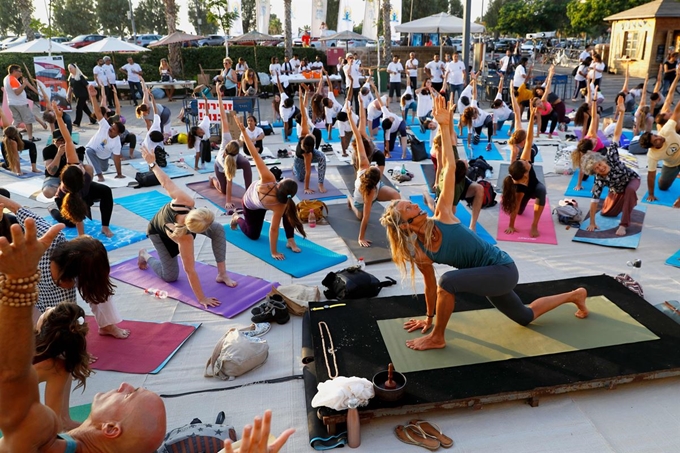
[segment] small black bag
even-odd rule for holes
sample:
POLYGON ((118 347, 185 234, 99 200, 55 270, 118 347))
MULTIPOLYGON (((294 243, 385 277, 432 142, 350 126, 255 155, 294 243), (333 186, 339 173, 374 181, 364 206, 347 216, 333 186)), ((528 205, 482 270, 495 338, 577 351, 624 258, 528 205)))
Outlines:
POLYGON ((162 74, 161 77, 161 82, 171 82, 172 80, 171 76, 168 74, 162 74))
POLYGON ((274 166, 270 168, 270 172, 275 176, 277 182, 281 181, 283 179, 282 176, 282 170, 277 167, 278 166, 274 166))
POLYGON ((412 161, 421 161, 429 158, 424 142, 420 140, 413 134, 409 132, 408 135, 408 141, 410 145, 411 149, 412 157, 412 161))
POLYGON ((159 181, 153 172, 154 171, 148 171, 146 172, 137 172, 135 176, 135 180, 137 181, 138 185, 136 188, 146 187, 150 187, 160 185, 159 181))
POLYGON ((201 140, 200 145, 201 154, 201 158, 203 162, 211 162, 212 157, 211 152, 212 154, 212 148, 211 144, 209 140, 201 140))
POLYGON ((378 295, 382 288, 396 284, 394 279, 387 277, 387 281, 383 282, 379 281, 376 277, 362 270, 357 266, 352 266, 338 272, 329 272, 322 282, 322 284, 329 289, 324 290, 324 294, 327 299, 335 299, 339 300, 358 299, 374 297, 378 295))
POLYGON ((154 150, 155 157, 156 161, 156 164, 160 167, 166 167, 167 165, 167 158, 168 154, 162 146, 156 146, 154 150))

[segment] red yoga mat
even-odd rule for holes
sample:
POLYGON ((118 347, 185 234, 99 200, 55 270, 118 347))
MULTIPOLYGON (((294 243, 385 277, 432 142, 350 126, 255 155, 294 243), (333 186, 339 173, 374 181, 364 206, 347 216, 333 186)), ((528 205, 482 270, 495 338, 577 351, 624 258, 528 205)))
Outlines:
POLYGON ((85 318, 91 328, 87 336, 87 351, 98 359, 90 365, 94 370, 115 371, 136 374, 157 373, 170 359, 183 344, 197 329, 199 325, 189 325, 170 323, 162 323, 131 321, 122 321, 118 326, 125 329, 129 329, 131 333, 127 339, 117 339, 111 336, 98 334, 94 317, 89 316, 85 318))

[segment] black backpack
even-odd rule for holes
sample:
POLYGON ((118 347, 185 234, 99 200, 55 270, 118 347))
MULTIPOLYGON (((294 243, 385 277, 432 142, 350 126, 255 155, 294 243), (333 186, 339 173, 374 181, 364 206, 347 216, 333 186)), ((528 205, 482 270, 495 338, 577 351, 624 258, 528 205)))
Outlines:
POLYGON ((481 178, 485 178, 487 170, 493 172, 493 167, 485 160, 483 156, 469 160, 468 165, 467 177, 474 182, 481 178))
POLYGON ((159 145, 155 147, 154 151, 156 162, 156 164, 160 167, 166 167, 167 165, 167 158, 168 154, 167 153, 163 147, 159 145))
POLYGON ((338 272, 331 272, 323 279, 322 284, 329 289, 324 290, 324 294, 327 299, 335 299, 339 300, 358 299, 374 297, 378 295, 382 288, 396 284, 394 279, 387 277, 387 281, 381 282, 374 276, 362 270, 357 266, 352 266, 338 272))

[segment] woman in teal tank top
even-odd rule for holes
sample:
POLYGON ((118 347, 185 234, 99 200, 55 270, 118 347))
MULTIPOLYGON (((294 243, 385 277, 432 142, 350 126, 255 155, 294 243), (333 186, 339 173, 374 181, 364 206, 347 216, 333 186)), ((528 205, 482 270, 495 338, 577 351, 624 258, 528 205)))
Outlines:
POLYGON ((410 332, 420 329, 424 333, 431 329, 434 318, 434 328, 428 335, 406 342, 409 348, 419 350, 442 348, 446 346, 445 333, 446 327, 455 305, 455 293, 466 292, 484 296, 505 315, 521 325, 527 325, 543 314, 567 302, 573 302, 578 308, 576 316, 584 319, 588 314, 585 302, 587 294, 583 287, 570 292, 540 298, 525 306, 514 291, 519 279, 518 271, 512 258, 506 253, 482 240, 473 232, 464 227, 453 213, 455 158, 452 150, 456 143, 449 132, 453 125, 454 104, 450 104, 447 111, 446 100, 439 95, 434 102, 433 114, 439 124, 443 145, 442 164, 444 175, 444 184, 433 217, 429 218, 419 206, 404 200, 393 201, 387 208, 381 219, 381 223, 386 229, 393 260, 405 275, 408 263, 412 281, 415 285, 415 267, 423 274, 427 311, 425 320, 410 319, 403 326, 410 332), (447 264, 458 269, 444 273, 437 282, 433 263, 447 264))

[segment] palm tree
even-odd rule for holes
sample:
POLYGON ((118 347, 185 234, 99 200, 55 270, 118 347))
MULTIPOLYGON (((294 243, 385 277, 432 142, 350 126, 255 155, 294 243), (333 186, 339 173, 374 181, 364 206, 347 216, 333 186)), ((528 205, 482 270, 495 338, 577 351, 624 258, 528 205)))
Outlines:
POLYGON ((22 23, 27 40, 30 41, 35 38, 34 30, 30 27, 32 12, 33 14, 33 5, 31 0, 16 0, 16 4, 20 12, 21 18, 22 23))
MULTIPOLYGON (((180 49, 181 44, 176 43, 168 45, 168 57, 170 66, 172 70, 173 74, 182 74, 181 54, 180 49)), ((168 35, 176 32, 177 15, 177 10, 175 0, 164 0, 165 10, 165 15, 168 31, 168 35)))
POLYGON ((391 5, 389 0, 383 0, 383 9, 382 13, 383 23, 384 50, 384 58, 382 61, 386 63, 390 62, 392 60, 391 47, 391 5))
POLYGON ((285 29, 285 53, 287 57, 292 58, 292 0, 284 0, 285 29))

